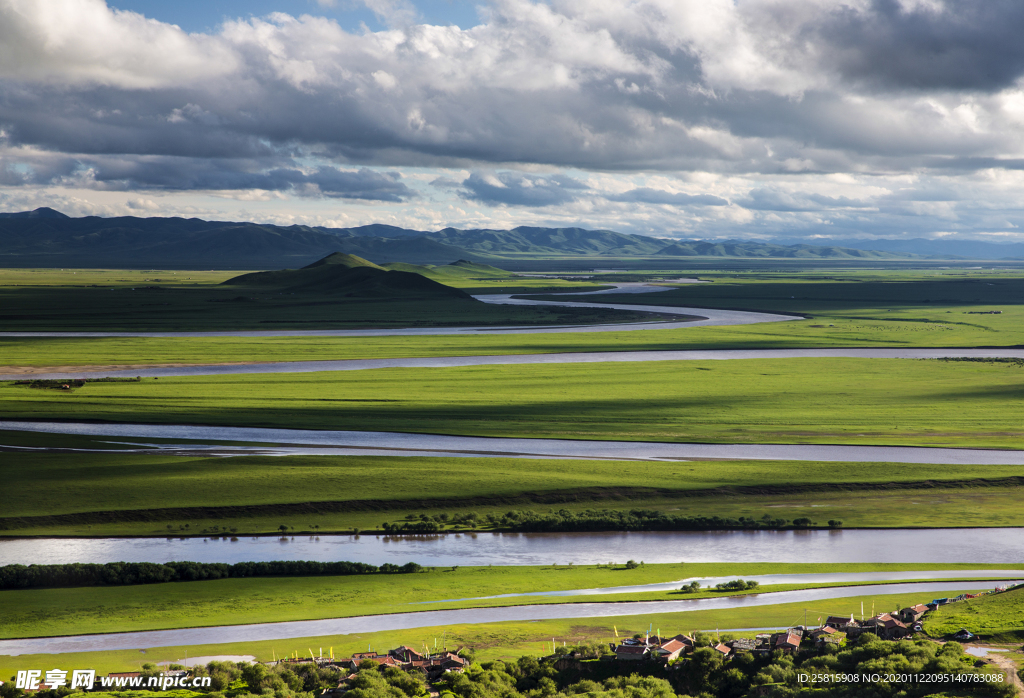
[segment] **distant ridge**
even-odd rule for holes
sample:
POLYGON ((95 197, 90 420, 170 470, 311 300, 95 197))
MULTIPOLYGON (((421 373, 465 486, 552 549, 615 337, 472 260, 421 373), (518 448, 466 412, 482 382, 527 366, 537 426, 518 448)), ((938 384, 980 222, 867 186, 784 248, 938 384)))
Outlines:
POLYGON ((13 218, 17 219, 32 218, 43 218, 70 219, 70 217, 60 212, 48 207, 41 207, 31 211, 13 212, 8 213, 0 212, 0 218, 13 218))
MULTIPOLYGON (((902 250, 881 251, 835 245, 783 244, 736 240, 721 241, 671 240, 577 227, 553 228, 522 226, 509 230, 445 228, 434 233, 378 224, 349 228, 331 228, 296 225, 290 226, 177 218, 101 217, 70 218, 53 209, 41 208, 34 211, 0 214, 0 267, 75 267, 217 269, 298 269, 336 252, 359 257, 377 266, 393 264, 445 267, 444 274, 489 275, 485 268, 508 267, 523 259, 523 263, 542 258, 671 258, 708 257, 820 259, 893 259, 919 256, 902 250), (480 267, 459 272, 453 260, 480 267)), ((442 272, 415 270, 428 278, 442 272)))
POLYGON ((667 246, 656 254, 667 256, 703 256, 726 257, 815 259, 813 258, 843 259, 883 259, 904 258, 912 255, 828 246, 820 246, 801 244, 781 245, 747 241, 730 241, 720 242, 698 241, 680 241, 667 246))
MULTIPOLYGON (((871 239, 867 240, 848 238, 819 238, 810 240, 800 240, 804 244, 818 246, 839 246, 864 250, 868 249, 903 254, 948 259, 1024 259, 1024 243, 1001 243, 978 240, 917 238, 911 239, 871 239)), ((786 238, 772 240, 776 244, 793 244, 797 240, 786 238)))

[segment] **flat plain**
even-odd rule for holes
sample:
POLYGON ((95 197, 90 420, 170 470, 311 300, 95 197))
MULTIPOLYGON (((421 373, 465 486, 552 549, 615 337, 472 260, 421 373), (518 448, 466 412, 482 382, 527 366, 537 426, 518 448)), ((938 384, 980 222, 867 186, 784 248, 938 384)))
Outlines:
MULTIPOLYGON (((606 440, 730 443, 824 443, 1019 448, 1024 429, 1017 405, 1024 390, 1021 362, 870 359, 755 359, 751 360, 501 366, 150 379, 120 383, 92 383, 66 390, 0 383, 0 419, 224 425, 606 440)), ((141 451, 98 438, 0 431, 0 447, 18 456, 4 459, 6 535, 209 535, 270 533, 285 525, 298 534, 370 529, 427 515, 529 511, 648 508, 683 516, 840 518, 850 527, 1021 526, 1019 467, 760 461, 636 462, 462 458, 301 456, 220 458, 141 451), (331 502, 333 511, 296 513, 310 502, 331 502)), ((705 284, 687 284, 663 293, 581 296, 578 300, 773 311, 801 316, 791 321, 747 326, 565 334, 334 338, 316 337, 0 337, 0 363, 9 372, 44 367, 102 367, 426 356, 730 348, 887 347, 1016 347, 1024 344, 1024 277, 1016 272, 945 270, 794 270, 785 272, 701 271, 705 284)), ((184 583, 131 587, 0 592, 0 626, 8 637, 334 617, 415 609, 553 601, 539 597, 454 603, 439 600, 534 590, 645 583, 699 575, 750 575, 796 567, 768 564, 645 566, 638 571, 592 567, 462 568, 378 580, 293 578, 184 583)), ((513 310, 434 308, 428 318, 416 302, 380 303, 285 298, 239 301, 239 290, 218 285, 238 272, 5 271, 0 276, 5 307, 17 307, 0 330, 266 329, 277 312, 290 329, 422 324, 586 322, 641 319, 641 315, 575 314, 513 310)), ((856 613, 858 599, 831 599, 811 609, 790 605, 587 621, 546 621, 414 630, 426 640, 436 634, 474 645, 483 659, 539 652, 550 639, 598 641, 653 625, 681 629, 793 625, 807 613, 856 613)), ((594 279, 446 278, 443 283, 475 292, 540 293, 598 289, 618 281, 666 281, 667 274, 643 273, 594 279)), ((410 642, 406 632, 187 648, 189 653, 279 655, 305 645, 332 644, 338 652, 410 642)), ((129 667, 139 653, 66 655, 103 669, 129 667)), ((607 601, 676 598, 676 591, 600 596, 607 601)), ((921 599, 892 598, 882 588, 866 602, 893 605, 921 599)), ((184 647, 147 654, 147 658, 179 659, 184 647)))

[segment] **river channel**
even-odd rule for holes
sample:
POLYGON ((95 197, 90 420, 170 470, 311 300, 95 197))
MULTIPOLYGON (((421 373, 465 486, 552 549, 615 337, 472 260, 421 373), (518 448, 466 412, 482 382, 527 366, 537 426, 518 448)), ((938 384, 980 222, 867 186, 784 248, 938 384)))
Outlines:
POLYGON ((61 379, 103 377, 165 377, 284 373, 302 373, 326 371, 349 371, 394 368, 449 368, 494 365, 571 364, 621 362, 710 361, 763 359, 839 358, 912 359, 989 358, 1007 358, 1024 359, 1024 349, 1016 348, 812 348, 807 349, 694 350, 680 351, 567 352, 563 353, 433 357, 405 357, 401 358, 242 363, 238 364, 135 368, 121 370, 97 369, 55 373, 36 372, 18 367, 5 374, 4 367, 0 367, 0 376, 8 375, 12 378, 61 379))
POLYGON ((152 444, 153 448, 193 452, 208 451, 218 455, 371 455, 473 457, 612 459, 617 460, 698 460, 702 459, 823 461, 836 462, 917 463, 960 465, 995 464, 1024 465, 1024 450, 1011 450, 812 444, 716 444, 478 437, 388 432, 337 431, 179 425, 107 424, 13 421, 0 421, 0 430, 6 430, 115 437, 120 440, 179 439, 194 442, 186 444, 152 444), (214 445, 205 446, 194 441, 253 442, 269 444, 255 447, 214 445))
POLYGON ((559 618, 593 618, 751 607, 787 603, 812 603, 828 599, 870 595, 907 595, 905 603, 920 603, 956 592, 993 588, 993 583, 948 582, 944 583, 918 583, 814 589, 702 599, 624 603, 593 603, 559 604, 433 611, 319 620, 108 634, 8 640, 0 640, 0 654, 10 655, 131 649, 270 640, 357 633, 366 633, 452 625, 541 620, 559 618))
POLYGON ((885 529, 782 531, 617 532, 591 533, 476 533, 417 536, 340 535, 220 538, 42 538, 0 540, 0 561, 4 564, 36 564, 187 561, 227 563, 280 560, 355 561, 373 564, 416 562, 425 566, 546 565, 621 563, 629 559, 653 563, 705 562, 931 563, 1024 564, 1024 530, 1016 528, 969 528, 961 529, 885 529))

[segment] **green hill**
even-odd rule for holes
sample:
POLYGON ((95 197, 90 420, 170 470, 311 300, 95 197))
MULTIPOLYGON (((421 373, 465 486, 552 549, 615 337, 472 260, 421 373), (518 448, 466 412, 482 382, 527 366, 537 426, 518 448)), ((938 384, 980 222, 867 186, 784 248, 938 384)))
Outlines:
POLYGON ((469 295, 460 290, 449 287, 420 274, 407 271, 387 270, 357 256, 341 253, 334 253, 301 269, 251 273, 232 278, 222 283, 231 286, 243 286, 277 290, 283 293, 305 293, 368 299, 404 298, 427 299, 469 299, 469 295))
POLYGON ((303 268, 304 269, 313 269, 325 266, 341 266, 346 268, 367 267, 377 269, 383 269, 382 267, 361 257, 351 254, 340 252, 335 252, 303 268))

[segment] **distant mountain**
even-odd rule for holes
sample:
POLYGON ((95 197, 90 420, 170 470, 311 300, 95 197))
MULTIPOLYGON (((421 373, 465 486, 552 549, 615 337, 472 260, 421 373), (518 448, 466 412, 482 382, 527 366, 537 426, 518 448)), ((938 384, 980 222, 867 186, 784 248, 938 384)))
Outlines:
POLYGON ((548 257, 697 257, 888 259, 922 254, 967 256, 977 258, 1024 257, 1024 246, 961 242, 971 247, 950 247, 957 241, 873 241, 833 240, 828 245, 796 241, 757 242, 738 240, 717 241, 671 240, 576 227, 552 228, 522 226, 508 230, 446 228, 432 233, 380 224, 348 228, 289 226, 179 218, 97 217, 71 218, 53 209, 41 208, 34 211, 0 214, 0 267, 81 267, 265 269, 300 268, 335 252, 358 256, 379 265, 406 264, 435 267, 424 276, 438 279, 438 268, 460 260, 479 269, 449 267, 442 273, 487 276, 482 269, 490 262, 503 267, 525 256, 548 257))
POLYGON ((289 293, 312 293, 320 295, 333 295, 357 299, 410 298, 421 299, 472 298, 464 292, 444 285, 422 275, 403 271, 387 270, 359 257, 342 253, 334 253, 301 269, 259 272, 239 276, 225 281, 222 285, 271 289, 289 293))
POLYGON ((176 218, 98 217, 70 218, 49 209, 54 214, 0 216, 0 267, 85 267, 258 269, 263 268, 300 267, 337 251, 368 257, 378 262, 409 262, 431 264, 445 264, 461 258, 477 258, 473 253, 424 238, 382 238, 358 236, 331 229, 302 226, 282 226, 176 218))
POLYGON ((1013 243, 1005 244, 971 240, 918 238, 906 240, 896 239, 877 239, 865 240, 849 238, 821 238, 812 240, 785 238, 778 238, 771 241, 777 244, 787 244, 800 243, 819 246, 832 245, 865 250, 878 250, 904 255, 909 254, 930 257, 952 259, 1024 259, 1024 243, 1013 243))
POLYGON ((649 237, 619 233, 607 230, 590 230, 582 228, 545 228, 521 226, 510 230, 495 230, 485 229, 463 230, 448 228, 426 235, 430 239, 471 251, 491 254, 526 253, 530 254, 636 256, 656 254, 665 245, 664 241, 649 237))
POLYGON ((694 256, 813 259, 818 258, 841 259, 881 259, 902 258, 909 255, 903 254, 836 247, 817 246, 804 244, 782 245, 748 241, 730 241, 720 242, 698 241, 679 241, 663 248, 656 254, 667 256, 694 256))
POLYGON ((64 214, 51 208, 46 207, 42 207, 31 211, 15 212, 5 213, 0 211, 0 218, 14 218, 18 219, 31 218, 46 218, 67 219, 71 218, 64 214))

